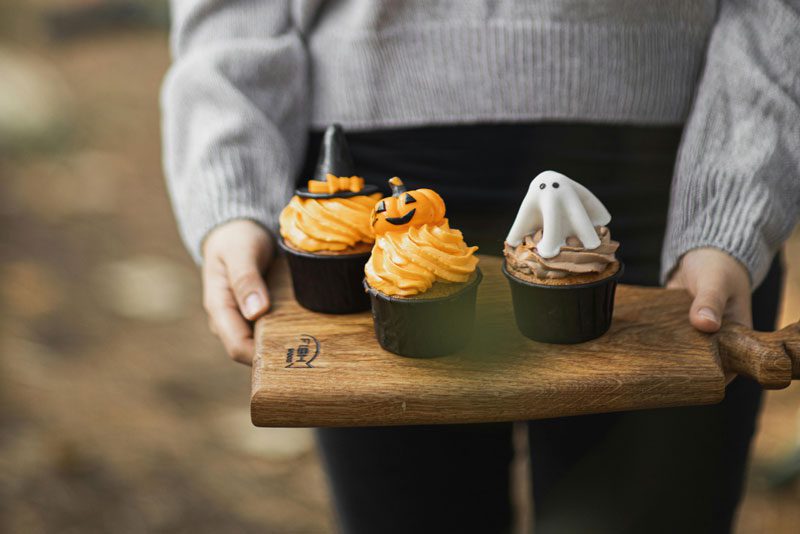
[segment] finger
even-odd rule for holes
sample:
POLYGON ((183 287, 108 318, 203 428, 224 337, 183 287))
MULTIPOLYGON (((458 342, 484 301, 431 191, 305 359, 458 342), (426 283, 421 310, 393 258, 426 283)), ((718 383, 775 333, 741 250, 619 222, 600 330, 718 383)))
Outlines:
POLYGON ((254 347, 251 325, 240 315, 237 303, 232 294, 228 284, 226 269, 221 262, 213 260, 206 262, 203 266, 203 288, 204 294, 203 303, 209 319, 209 328, 222 342, 229 356, 236 361, 243 363, 251 364, 254 347))
POLYGON ((722 319, 726 305, 729 299, 729 295, 723 284, 707 279, 702 283, 698 283, 697 292, 690 309, 689 315, 690 323, 697 329, 703 332, 712 333, 718 331, 722 323, 722 319))
POLYGON ((203 295, 203 305, 208 317, 208 323, 209 329, 213 334, 218 335, 218 330, 215 324, 212 316, 212 312, 215 307, 220 305, 229 295, 226 270, 224 264, 217 257, 212 257, 203 263, 201 272, 203 295))
POLYGON ((668 289, 683 289, 684 287, 683 283, 677 278, 679 277, 672 277, 667 283, 665 287, 668 289))
POLYGON ((268 311, 270 304, 267 288, 259 267, 263 263, 256 252, 250 254, 232 255, 226 259, 227 274, 229 283, 239 309, 242 315, 249 320, 253 321, 268 311))
POLYGON ((674 271, 668 279, 665 287, 668 289, 685 289, 685 285, 682 274, 682 269, 679 268, 674 271))
POLYGON ((743 325, 752 328, 752 319, 751 296, 749 291, 741 294, 734 294, 729 300, 724 318, 725 322, 729 320, 743 325))
POLYGON ((231 306, 216 308, 213 313, 213 319, 220 338, 228 354, 233 360, 251 366, 255 351, 253 335, 251 326, 241 315, 235 303, 231 302, 231 306))

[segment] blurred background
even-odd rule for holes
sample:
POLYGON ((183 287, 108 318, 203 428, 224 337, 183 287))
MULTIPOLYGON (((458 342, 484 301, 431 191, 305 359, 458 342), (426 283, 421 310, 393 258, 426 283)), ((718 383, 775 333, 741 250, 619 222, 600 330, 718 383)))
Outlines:
MULTIPOLYGON (((334 526, 327 491, 309 430, 255 429, 249 424, 249 369, 230 363, 216 340, 208 333, 202 307, 198 272, 179 242, 163 182, 160 158, 158 90, 169 63, 166 2, 158 0, 0 0, 0 533, 331 532, 334 526)), ((790 533, 800 524, 800 383, 786 390, 767 394, 737 533, 790 533)), ((782 323, 800 319, 800 234, 796 231, 786 248, 787 280, 782 323)), ((528 523, 531 510, 520 510, 520 524, 528 523)))

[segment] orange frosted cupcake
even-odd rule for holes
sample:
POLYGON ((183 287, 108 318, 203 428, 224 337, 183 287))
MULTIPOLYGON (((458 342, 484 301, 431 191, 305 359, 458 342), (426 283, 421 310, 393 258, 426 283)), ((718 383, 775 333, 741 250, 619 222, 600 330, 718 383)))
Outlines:
POLYGON ((453 352, 465 344, 474 319, 475 301, 481 277, 475 247, 467 246, 460 231, 450 227, 442 198, 429 188, 407 191, 400 178, 391 178, 392 196, 376 203, 371 219, 376 241, 364 271, 364 286, 370 296, 377 339, 382 347, 397 354, 420 357, 436 356, 453 352))
POLYGON ((374 241, 374 235, 370 222, 370 215, 376 202, 381 196, 374 185, 365 185, 363 178, 357 176, 341 125, 332 125, 325 133, 315 175, 305 188, 298 189, 280 215, 280 246, 287 253, 296 299, 303 306, 313 311, 328 313, 350 313, 369 309, 369 302, 360 286, 364 268, 374 241))

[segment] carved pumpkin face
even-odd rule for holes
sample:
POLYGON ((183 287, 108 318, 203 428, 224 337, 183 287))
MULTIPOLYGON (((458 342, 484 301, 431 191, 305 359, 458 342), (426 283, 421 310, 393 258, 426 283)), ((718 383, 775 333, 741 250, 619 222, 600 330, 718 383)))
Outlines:
POLYGON ((400 231, 426 224, 437 224, 443 220, 445 213, 445 204, 441 197, 431 189, 420 189, 408 191, 399 178, 395 177, 389 180, 393 196, 384 198, 375 205, 371 214, 372 227, 376 235, 388 232, 400 231))

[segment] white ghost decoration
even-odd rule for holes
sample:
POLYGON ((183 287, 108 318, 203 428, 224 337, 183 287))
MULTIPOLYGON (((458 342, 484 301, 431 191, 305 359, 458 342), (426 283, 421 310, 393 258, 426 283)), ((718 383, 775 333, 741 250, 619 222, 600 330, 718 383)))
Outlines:
POLYGON ((537 245, 538 254, 544 258, 552 258, 559 254, 561 247, 565 245, 567 237, 576 236, 588 250, 599 247, 601 243, 594 227, 607 225, 612 217, 605 207, 588 189, 564 175, 553 171, 544 171, 534 178, 524 199, 506 240, 512 246, 520 245, 525 236, 534 234, 540 227, 543 233, 542 238, 537 245))

